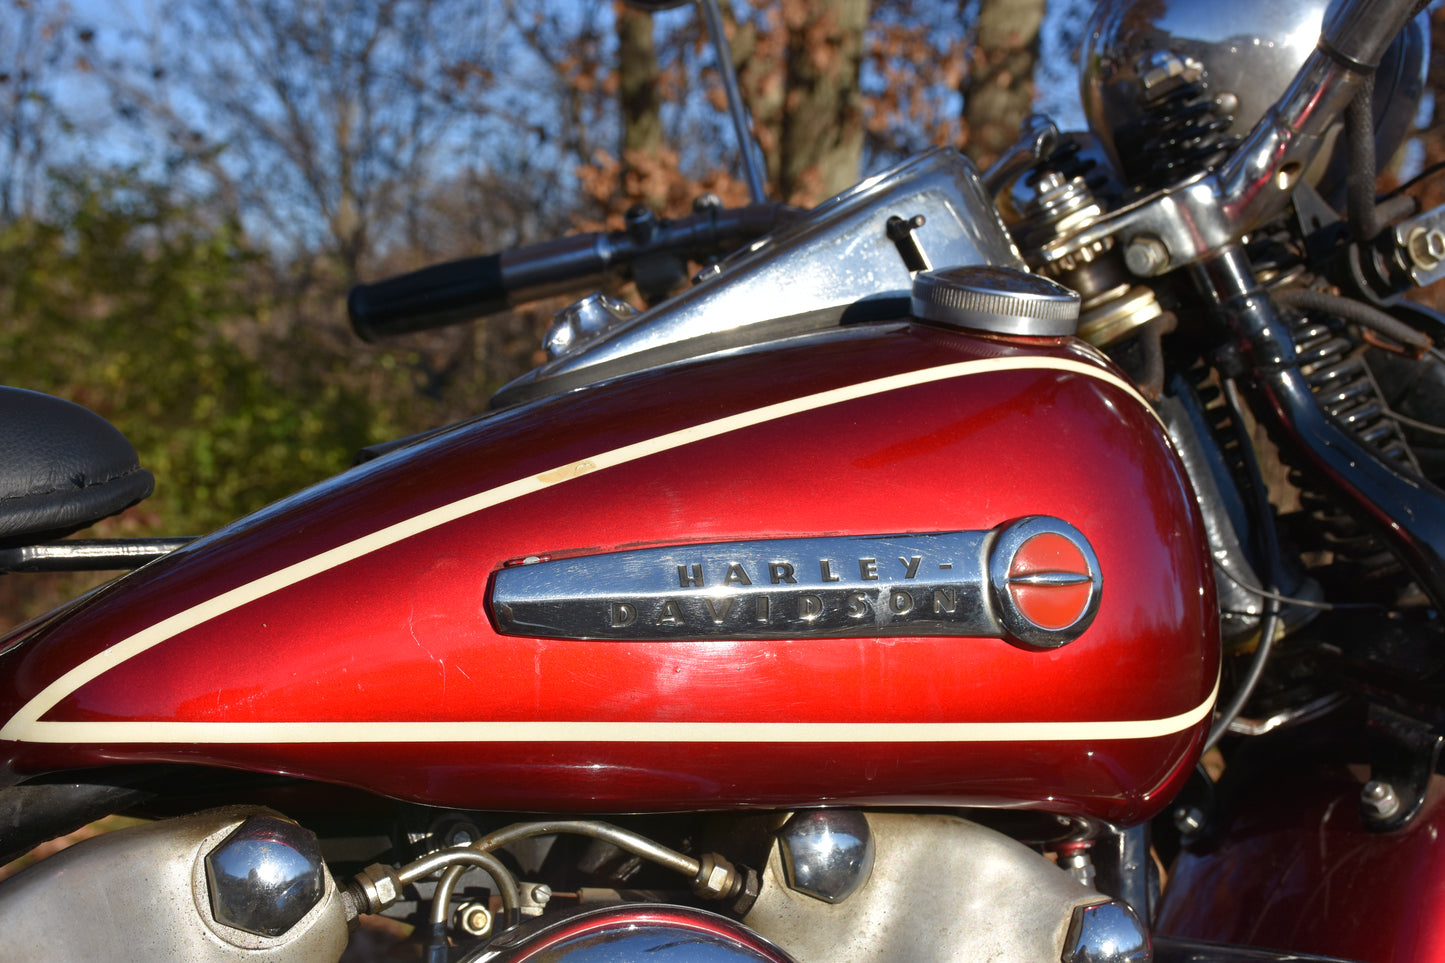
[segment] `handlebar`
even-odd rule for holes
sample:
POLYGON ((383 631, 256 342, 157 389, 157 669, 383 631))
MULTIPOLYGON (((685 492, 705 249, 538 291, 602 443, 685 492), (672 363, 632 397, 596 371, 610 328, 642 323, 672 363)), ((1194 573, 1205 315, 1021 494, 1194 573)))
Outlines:
POLYGON ((613 271, 624 272, 633 262, 659 254, 699 260, 733 250, 742 243, 765 234, 796 217, 800 210, 783 204, 769 203, 730 209, 712 207, 680 219, 657 221, 650 213, 630 211, 626 230, 588 233, 440 264, 371 284, 353 286, 346 304, 353 328, 365 341, 458 323, 595 282, 613 271))

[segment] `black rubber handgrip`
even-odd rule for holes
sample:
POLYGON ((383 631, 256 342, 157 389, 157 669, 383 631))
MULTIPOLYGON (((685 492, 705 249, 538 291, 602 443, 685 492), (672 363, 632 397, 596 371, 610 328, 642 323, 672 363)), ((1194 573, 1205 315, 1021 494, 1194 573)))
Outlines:
POLYGON ((473 319, 506 308, 508 292, 503 280, 500 254, 468 258, 433 266, 371 284, 354 286, 347 297, 347 308, 353 329, 364 340, 370 342, 393 335, 440 327, 473 319))

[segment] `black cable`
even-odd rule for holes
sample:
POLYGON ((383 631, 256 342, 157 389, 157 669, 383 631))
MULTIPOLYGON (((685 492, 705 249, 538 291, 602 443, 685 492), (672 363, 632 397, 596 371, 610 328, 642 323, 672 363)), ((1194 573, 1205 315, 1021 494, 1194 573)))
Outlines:
MULTIPOLYGON (((1284 604, 1305 608, 1329 611, 1337 608, 1336 604, 1299 598, 1271 592, 1260 587, 1251 584, 1231 571, 1216 558, 1215 567, 1232 582, 1252 594, 1264 599, 1272 599, 1284 604)), ((1252 615, 1256 613, 1242 612, 1234 612, 1238 615, 1252 615)))
POLYGON ((1375 188, 1377 169, 1374 138, 1373 107, 1374 74, 1366 74, 1358 91, 1346 110, 1345 116, 1349 163, 1347 179, 1347 219, 1356 239, 1367 242, 1373 240, 1380 230, 1376 209, 1375 188))
POLYGON ((1271 296, 1280 304, 1295 308, 1325 312, 1372 329, 1402 344, 1421 351, 1428 351, 1434 346, 1430 338, 1382 310, 1361 301, 1315 289, 1301 288, 1286 288, 1270 292, 1271 296))
MULTIPOLYGON (((1273 599, 1285 605, 1324 611, 1364 610, 1389 611, 1388 607, 1375 603, 1364 602, 1356 603, 1331 603, 1307 599, 1270 592, 1247 581, 1231 571, 1216 558, 1215 567, 1232 582, 1254 595, 1264 599, 1273 599)), ((1252 617, 1260 613, 1243 611, 1225 610, 1224 614, 1252 617)))
POLYGON ((1385 194, 1379 200, 1382 204, 1404 193, 1417 185, 1425 179, 1445 169, 1445 159, 1429 165, 1408 181, 1385 194))
MULTIPOLYGON (((1264 580, 1271 593, 1278 594, 1278 574, 1282 569, 1280 549, 1268 496, 1245 422, 1243 405, 1234 379, 1223 379, 1224 396, 1230 410, 1232 425, 1238 437, 1241 454, 1255 499, 1257 518, 1256 528, 1261 534, 1266 576, 1264 580)), ((1260 640, 1249 668, 1230 703, 1219 713, 1205 741, 1202 752, 1206 752, 1215 746, 1227 731, 1230 723, 1237 718, 1259 682, 1272 649, 1279 622, 1281 604, 1278 598, 1266 597, 1264 614, 1260 626, 1260 640)))

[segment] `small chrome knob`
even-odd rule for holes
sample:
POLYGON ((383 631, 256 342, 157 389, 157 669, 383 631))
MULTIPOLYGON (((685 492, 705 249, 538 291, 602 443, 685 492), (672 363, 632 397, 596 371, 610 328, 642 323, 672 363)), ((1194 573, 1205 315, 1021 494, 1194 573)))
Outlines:
POLYGON ((1010 335, 1052 337, 1072 335, 1076 331, 1080 310, 1080 296, 1069 288, 1041 276, 1013 269, 990 266, 971 266, 921 272, 914 277, 912 292, 912 312, 915 316, 956 327, 1010 335))

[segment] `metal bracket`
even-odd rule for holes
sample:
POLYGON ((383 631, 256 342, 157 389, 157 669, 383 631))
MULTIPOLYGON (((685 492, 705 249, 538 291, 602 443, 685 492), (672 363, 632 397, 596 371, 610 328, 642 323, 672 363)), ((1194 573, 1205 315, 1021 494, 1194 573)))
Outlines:
POLYGON ((1367 737, 1371 766, 1371 779, 1362 792, 1360 808, 1362 822, 1367 829, 1376 832, 1391 832, 1407 826, 1421 811, 1431 777, 1436 771, 1445 737, 1432 726, 1378 705, 1370 705, 1367 717, 1367 737))
POLYGON ((86 540, 72 540, 0 549, 0 572, 64 572, 129 570, 138 568, 193 541, 193 537, 86 540))

